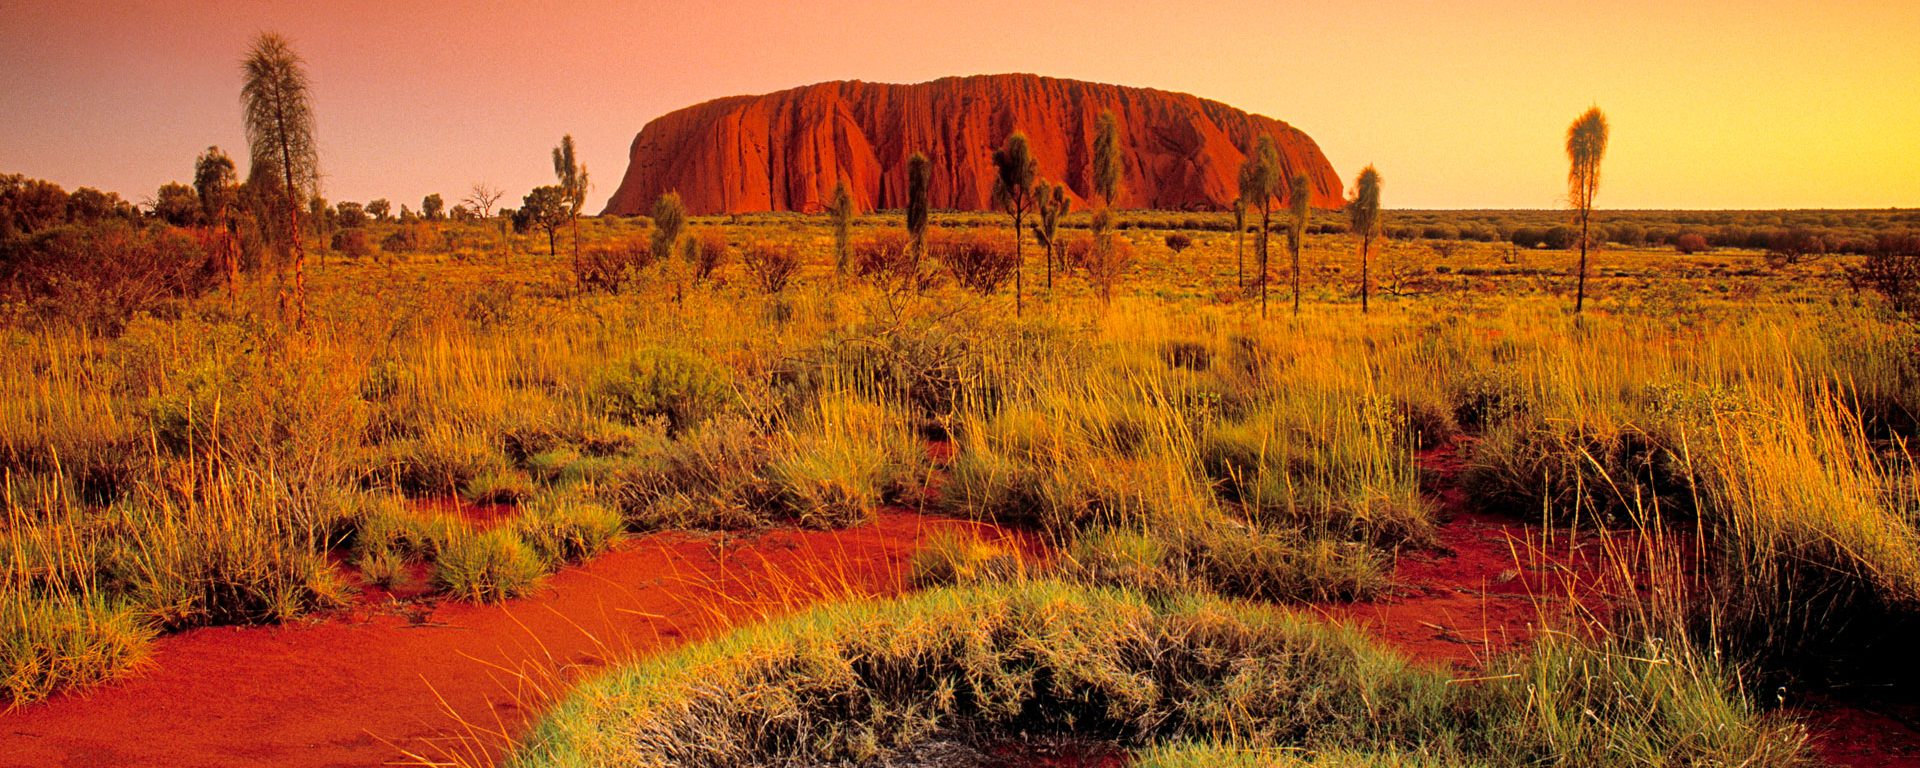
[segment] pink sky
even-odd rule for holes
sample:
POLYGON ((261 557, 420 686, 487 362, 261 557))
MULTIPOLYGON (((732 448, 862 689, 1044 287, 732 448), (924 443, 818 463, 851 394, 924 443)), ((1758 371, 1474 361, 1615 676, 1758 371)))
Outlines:
POLYGON ((702 100, 837 79, 912 83, 948 75, 1018 71, 1188 92, 1289 121, 1315 137, 1345 179, 1369 162, 1381 168, 1389 207, 1556 207, 1564 204, 1564 127, 1591 103, 1608 110, 1614 127, 1600 206, 1722 208, 1920 206, 1920 1, 1880 0, 1825 4, 1776 1, 1193 3, 1102 2, 627 2, 35 3, 0 0, 0 169, 145 199, 165 181, 186 180, 197 152, 216 143, 244 162, 237 65, 252 35, 267 29, 287 35, 307 60, 316 96, 325 195, 335 200, 383 197, 413 205, 433 191, 453 202, 475 181, 501 185, 513 199, 552 179, 549 152, 564 132, 575 135, 595 183, 592 209, 614 191, 633 136, 650 118, 702 100))

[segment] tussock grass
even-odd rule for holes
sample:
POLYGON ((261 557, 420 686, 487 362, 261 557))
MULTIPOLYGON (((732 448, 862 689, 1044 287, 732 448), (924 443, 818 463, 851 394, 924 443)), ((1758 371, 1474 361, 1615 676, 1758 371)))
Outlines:
MULTIPOLYGON (((1645 755, 1675 765, 1798 765, 1802 734, 1738 707, 1718 671, 1696 659, 1648 658, 1594 646, 1552 645, 1514 664, 1517 672, 1478 683, 1456 683, 1440 672, 1413 666, 1354 632, 1253 605, 1185 595, 1152 602, 1134 593, 1039 581, 938 590, 892 601, 842 602, 621 669, 581 686, 536 725, 511 763, 518 766, 824 764, 879 761, 941 741, 990 744, 1060 733, 1149 747, 1228 739, 1241 746, 1232 759, 1255 760, 1247 750, 1298 750, 1301 757, 1326 754, 1334 765, 1447 764, 1530 765, 1546 756, 1573 755, 1576 762, 1645 755)), ((1166 746, 1148 756, 1166 761, 1205 759, 1191 747, 1166 746)))

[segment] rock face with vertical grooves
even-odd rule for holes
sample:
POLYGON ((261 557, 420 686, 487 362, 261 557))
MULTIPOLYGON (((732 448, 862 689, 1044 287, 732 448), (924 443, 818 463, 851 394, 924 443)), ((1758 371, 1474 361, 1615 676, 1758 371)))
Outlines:
POLYGON ((677 189, 689 211, 699 214, 821 210, 837 181, 845 178, 860 210, 904 208, 907 159, 917 151, 932 159, 931 202, 936 209, 984 210, 990 207, 994 173, 991 154, 1014 129, 1028 135, 1042 177, 1066 183, 1078 209, 1083 208, 1091 186, 1090 148, 1100 113, 1113 110, 1120 125, 1124 175, 1118 207, 1184 210, 1224 210, 1237 194, 1237 172, 1261 133, 1274 136, 1286 178, 1303 171, 1311 182, 1316 207, 1339 207, 1342 196, 1341 180, 1313 140, 1287 123, 1186 94, 1016 74, 948 78, 912 85, 829 82, 764 95, 723 98, 675 111, 649 122, 632 143, 629 168, 603 212, 610 215, 645 214, 660 193, 677 189))

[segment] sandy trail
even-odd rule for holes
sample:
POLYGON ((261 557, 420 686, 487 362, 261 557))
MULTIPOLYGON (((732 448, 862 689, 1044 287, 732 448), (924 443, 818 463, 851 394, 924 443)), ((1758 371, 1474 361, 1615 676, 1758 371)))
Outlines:
POLYGON ((364 766, 404 762, 402 749, 430 757, 489 758, 529 721, 545 690, 599 670, 611 662, 676 646, 727 628, 837 594, 891 594, 902 590, 907 558, 930 531, 978 524, 893 511, 869 525, 837 531, 776 531, 751 537, 660 533, 626 541, 610 553, 553 575, 534 596, 488 607, 443 601, 367 603, 348 613, 283 626, 197 629, 160 639, 150 668, 131 678, 0 714, 0 766, 364 766))

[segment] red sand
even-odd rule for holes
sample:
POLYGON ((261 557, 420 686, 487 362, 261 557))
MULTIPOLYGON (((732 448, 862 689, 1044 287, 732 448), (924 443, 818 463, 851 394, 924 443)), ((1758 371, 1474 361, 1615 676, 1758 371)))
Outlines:
POLYGON ((547 691, 625 658, 674 646, 832 593, 895 593, 902 588, 906 560, 921 538, 935 529, 977 524, 890 512, 871 525, 831 532, 779 531, 752 537, 700 537, 670 532, 632 540, 587 564, 555 573, 535 596, 492 607, 436 601, 375 603, 321 621, 273 627, 199 629, 160 639, 150 669, 134 678, 0 714, 0 766, 188 765, 201 766, 366 766, 401 760, 403 749, 434 758, 455 754, 483 762, 527 722, 547 691))
POLYGON ((1395 587, 1389 595, 1370 602, 1314 606, 1314 610, 1329 618, 1356 624, 1417 660, 1476 670, 1491 656, 1523 646, 1540 627, 1543 610, 1580 622, 1606 612, 1600 588, 1605 581, 1603 549, 1608 543, 1603 534, 1558 532, 1558 540, 1543 541, 1541 527, 1471 509, 1457 478, 1464 468, 1455 445, 1424 451, 1418 460, 1430 479, 1430 497, 1439 505, 1438 550, 1404 553, 1394 567, 1395 587))

